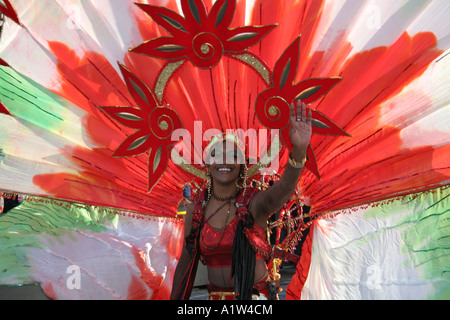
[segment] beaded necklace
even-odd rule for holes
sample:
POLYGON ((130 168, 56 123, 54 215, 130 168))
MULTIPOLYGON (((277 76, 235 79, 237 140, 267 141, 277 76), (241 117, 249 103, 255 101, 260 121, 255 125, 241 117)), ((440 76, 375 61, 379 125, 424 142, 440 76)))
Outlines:
POLYGON ((222 240, 226 229, 226 224, 229 218, 230 213, 232 204, 232 201, 236 199, 238 196, 241 190, 237 189, 236 191, 231 197, 221 198, 217 196, 212 192, 212 197, 215 199, 219 201, 223 201, 224 203, 211 215, 206 219, 204 223, 206 224, 213 217, 223 208, 228 204, 229 205, 227 215, 224 223, 225 227, 221 230, 221 234, 219 239, 217 243, 214 247, 207 247, 203 241, 203 237, 201 236, 200 235, 200 239, 205 248, 209 250, 213 250, 217 248, 222 240))
MULTIPOLYGON (((227 202, 229 205, 227 215, 225 221, 225 225, 223 229, 221 231, 220 237, 217 243, 213 247, 209 247, 205 244, 203 240, 203 236, 200 236, 200 239, 204 247, 209 250, 213 250, 217 248, 221 242, 223 238, 225 232, 227 228, 226 223, 228 221, 231 209, 232 202, 231 201, 227 202)), ((209 219, 206 221, 207 222, 209 219)))
POLYGON ((239 194, 241 190, 239 187, 232 196, 228 197, 224 197, 222 198, 218 196, 213 192, 212 193, 212 197, 217 200, 220 201, 227 201, 231 200, 236 199, 239 194))

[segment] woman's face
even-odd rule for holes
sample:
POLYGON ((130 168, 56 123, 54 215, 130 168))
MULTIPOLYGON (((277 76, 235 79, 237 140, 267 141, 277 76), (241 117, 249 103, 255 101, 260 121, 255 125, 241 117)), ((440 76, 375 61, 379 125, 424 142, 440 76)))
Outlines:
POLYGON ((209 168, 213 181, 223 184, 229 184, 233 183, 239 178, 241 169, 241 164, 239 164, 238 153, 236 146, 230 148, 230 146, 227 148, 226 144, 221 145, 223 146, 216 147, 211 151, 211 155, 209 168))

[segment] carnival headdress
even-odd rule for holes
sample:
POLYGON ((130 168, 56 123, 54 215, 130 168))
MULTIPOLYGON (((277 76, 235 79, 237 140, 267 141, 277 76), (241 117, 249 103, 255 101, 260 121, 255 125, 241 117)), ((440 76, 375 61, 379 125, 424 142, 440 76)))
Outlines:
MULTIPOLYGON (((27 281, 57 284, 67 273, 59 274, 54 262, 75 260, 63 246, 73 239, 99 257, 106 251, 118 267, 135 260, 136 264, 108 274, 125 275, 111 282, 130 284, 122 291, 114 285, 100 291, 115 297, 163 297, 170 285, 166 280, 180 249, 182 228, 175 214, 186 181, 196 181, 204 172, 202 165, 193 161, 178 165, 172 151, 179 143, 195 147, 197 122, 201 120, 202 132, 209 129, 278 130, 282 148, 268 146, 249 169, 260 181, 258 163, 271 151, 283 158, 289 149, 289 103, 298 99, 306 103, 313 116, 313 132, 306 165, 293 202, 311 204, 310 219, 396 198, 447 186, 449 179, 449 134, 447 125, 449 57, 449 8, 447 0, 417 1, 365 1, 193 0, 111 1, 2 0, 0 10, 5 16, 0 46, 0 189, 5 196, 24 195, 27 201, 17 216, 1 216, 0 235, 5 243, 3 253, 10 264, 19 256, 29 258, 21 267, 8 268, 8 279, 24 279, 22 275, 13 277, 14 270, 29 270, 30 261, 52 261, 37 271, 29 271, 27 281), (192 141, 172 139, 178 129, 191 133, 192 141), (141 260, 153 254, 159 259, 141 260), (149 247, 140 238, 151 239, 149 247), (105 250, 104 244, 116 250, 105 250)), ((70 297, 79 293, 67 290, 64 283, 58 290, 46 289, 56 295, 70 297)), ((412 252, 438 252, 449 245, 438 244, 434 248, 421 248, 412 252)), ((429 207, 435 209, 445 201, 430 197, 429 207)), ((94 282, 89 289, 109 283, 106 277, 94 282)), ((97 268, 84 265, 82 269, 92 275, 97 268)))
MULTIPOLYGON (((300 100, 309 105, 323 96, 342 79, 338 77, 330 78, 317 78, 305 80, 295 84, 299 64, 300 46, 300 36, 295 40, 284 53, 276 64, 273 73, 259 56, 247 49, 259 43, 276 25, 229 28, 235 15, 236 1, 216 1, 208 14, 203 1, 181 1, 184 17, 164 7, 140 4, 140 8, 173 36, 171 37, 157 37, 129 51, 170 61, 163 68, 156 83, 155 91, 160 103, 163 99, 169 81, 176 71, 188 61, 200 69, 210 69, 216 66, 225 55, 244 63, 249 68, 253 69, 264 81, 267 88, 259 93, 256 102, 256 115, 263 126, 270 129, 280 130, 283 143, 288 149, 292 148, 289 135, 290 120, 289 115, 289 106, 292 101, 300 100)), ((311 110, 313 121, 314 133, 349 136, 348 134, 323 114, 316 110, 311 110)), ((320 177, 312 146, 308 151, 306 167, 312 171, 316 176, 320 177)), ((254 168, 255 174, 258 168, 254 168)))

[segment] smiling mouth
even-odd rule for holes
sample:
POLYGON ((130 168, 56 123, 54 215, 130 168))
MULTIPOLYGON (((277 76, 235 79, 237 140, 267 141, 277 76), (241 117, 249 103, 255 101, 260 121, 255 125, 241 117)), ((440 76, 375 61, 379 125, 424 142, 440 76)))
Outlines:
POLYGON ((220 172, 231 172, 232 171, 231 168, 218 168, 217 171, 220 172))

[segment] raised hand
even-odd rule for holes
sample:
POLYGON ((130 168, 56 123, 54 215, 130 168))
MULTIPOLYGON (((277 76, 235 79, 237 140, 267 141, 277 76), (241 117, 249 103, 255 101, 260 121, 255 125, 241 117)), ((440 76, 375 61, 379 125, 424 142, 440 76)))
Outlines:
POLYGON ((291 155, 293 159, 297 161, 301 161, 306 155, 307 149, 309 145, 312 133, 311 116, 311 112, 308 111, 305 104, 298 100, 297 103, 292 103, 290 106, 290 115, 291 119, 290 134, 291 141, 293 145, 293 149, 291 155))

